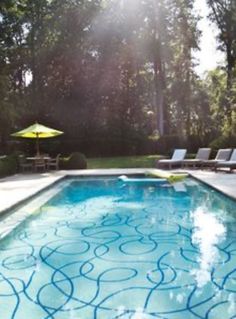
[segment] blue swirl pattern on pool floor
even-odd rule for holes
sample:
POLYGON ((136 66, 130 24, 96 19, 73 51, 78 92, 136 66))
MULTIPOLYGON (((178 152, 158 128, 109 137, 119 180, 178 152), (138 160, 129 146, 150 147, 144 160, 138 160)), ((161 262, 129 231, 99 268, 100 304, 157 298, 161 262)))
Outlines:
POLYGON ((212 190, 190 179, 172 186, 156 187, 152 185, 127 185, 110 179, 96 180, 75 180, 23 223, 1 242, 0 251, 0 319, 47 319, 51 318, 60 319, 187 319, 236 319, 236 238, 235 203, 212 190))

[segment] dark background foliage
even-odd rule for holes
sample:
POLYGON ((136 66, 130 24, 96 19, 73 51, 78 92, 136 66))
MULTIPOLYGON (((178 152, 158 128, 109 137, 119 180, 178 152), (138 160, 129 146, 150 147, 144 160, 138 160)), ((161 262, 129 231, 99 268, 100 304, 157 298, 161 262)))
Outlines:
POLYGON ((142 154, 152 154, 158 152, 168 152, 173 148, 187 146, 190 152, 217 140, 214 145, 222 146, 225 140, 230 140, 235 145, 236 133, 236 64, 236 7, 234 0, 227 1, 228 7, 223 6, 224 1, 207 1, 211 11, 210 18, 219 25, 219 49, 225 52, 226 59, 223 67, 210 72, 203 80, 195 73, 193 53, 198 47, 200 33, 197 24, 199 18, 193 11, 194 0, 130 0, 124 1, 108 0, 1 0, 0 9, 0 153, 8 153, 18 148, 34 154, 34 143, 30 141, 22 141, 11 138, 10 133, 23 128, 36 121, 64 131, 64 135, 58 138, 41 141, 42 150, 53 154, 60 153, 68 154, 74 151, 80 151, 89 156, 104 156, 142 154))

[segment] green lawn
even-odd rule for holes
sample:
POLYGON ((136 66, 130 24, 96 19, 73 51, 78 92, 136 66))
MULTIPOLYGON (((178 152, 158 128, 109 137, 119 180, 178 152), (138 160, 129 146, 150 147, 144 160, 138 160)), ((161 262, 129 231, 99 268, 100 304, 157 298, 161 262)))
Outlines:
POLYGON ((144 156, 134 156, 118 157, 96 158, 92 158, 87 160, 88 162, 88 167, 89 169, 110 168, 148 168, 155 167, 155 160, 162 158, 160 157, 162 156, 154 155, 146 155, 144 156))

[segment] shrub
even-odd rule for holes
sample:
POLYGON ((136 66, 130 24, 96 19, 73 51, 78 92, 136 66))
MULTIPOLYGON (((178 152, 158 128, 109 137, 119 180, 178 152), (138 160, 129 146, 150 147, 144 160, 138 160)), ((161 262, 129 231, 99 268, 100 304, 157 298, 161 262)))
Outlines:
POLYGON ((60 159, 60 167, 63 169, 86 169, 87 167, 87 163, 86 158, 84 154, 77 152, 73 152, 68 158, 64 158, 60 159))
POLYGON ((0 177, 3 177, 14 174, 17 172, 18 168, 18 163, 17 156, 13 155, 10 155, 5 157, 1 159, 0 160, 0 177))
POLYGON ((236 146, 236 136, 232 136, 222 135, 214 140, 210 143, 210 147, 213 149, 226 148, 235 148, 236 146))

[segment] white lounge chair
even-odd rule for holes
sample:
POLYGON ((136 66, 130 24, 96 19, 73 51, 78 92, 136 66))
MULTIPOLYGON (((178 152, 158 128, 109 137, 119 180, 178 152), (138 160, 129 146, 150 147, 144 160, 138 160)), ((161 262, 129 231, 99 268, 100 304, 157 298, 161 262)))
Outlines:
POLYGON ((201 161, 205 161, 209 159, 211 151, 211 148, 199 148, 195 158, 193 159, 186 159, 182 161, 182 166, 185 167, 191 167, 196 168, 196 166, 198 166, 203 162, 201 161))
POLYGON ((216 155, 215 159, 210 160, 202 161, 201 165, 202 167, 206 167, 215 168, 218 163, 228 161, 232 152, 232 149, 230 148, 226 149, 219 149, 216 155))
POLYGON ((186 155, 187 151, 186 149, 175 149, 174 153, 173 154, 171 159, 166 159, 160 160, 156 162, 156 166, 160 168, 162 167, 166 167, 170 169, 172 169, 173 166, 181 166, 182 162, 184 159, 186 155))
POLYGON ((235 168, 236 170, 236 149, 234 149, 229 160, 227 161, 223 161, 216 164, 215 169, 217 172, 218 168, 229 168, 231 173, 235 168))

